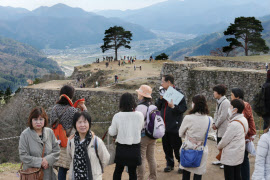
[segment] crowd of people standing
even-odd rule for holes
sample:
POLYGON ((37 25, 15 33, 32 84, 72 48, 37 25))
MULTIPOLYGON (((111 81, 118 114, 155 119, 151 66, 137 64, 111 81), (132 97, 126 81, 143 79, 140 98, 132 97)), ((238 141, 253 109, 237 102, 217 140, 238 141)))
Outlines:
MULTIPOLYGON (((256 134, 255 124, 250 104, 244 101, 244 91, 240 88, 231 88, 231 101, 226 97, 227 89, 225 85, 216 85, 213 89, 213 95, 217 102, 214 117, 210 117, 206 97, 200 94, 194 96, 191 100, 191 108, 187 107, 185 95, 178 104, 164 99, 164 91, 172 87, 180 93, 185 94, 174 84, 175 80, 172 75, 163 75, 161 82, 160 96, 154 103, 152 97, 152 88, 147 85, 141 85, 137 91, 138 99, 137 101, 131 93, 125 93, 121 96, 119 104, 119 112, 114 115, 108 131, 110 135, 115 137, 116 146, 115 159, 115 169, 112 179, 120 180, 125 166, 128 167, 129 179, 133 180, 140 179, 145 179, 145 166, 148 161, 149 173, 147 179, 154 180, 158 179, 157 172, 157 163, 155 157, 156 139, 149 136, 146 130, 149 106, 155 105, 159 111, 165 126, 165 133, 162 139, 162 144, 166 162, 165 173, 173 172, 176 162, 178 166, 177 172, 182 175, 182 179, 189 180, 192 172, 194 174, 193 179, 200 180, 207 171, 206 167, 208 154, 207 135, 210 127, 217 132, 217 148, 220 152, 219 162, 213 162, 214 165, 220 165, 224 170, 224 180, 250 180, 250 170, 247 143, 253 141, 256 134), (187 166, 183 159, 187 162, 187 158, 182 154, 185 150, 202 151, 202 156, 198 166, 187 166), (190 109, 185 116, 186 109, 190 109)), ((84 103, 80 103, 76 109, 72 103, 75 91, 72 86, 66 85, 61 88, 58 101, 51 111, 49 119, 43 108, 39 107, 32 109, 28 119, 28 128, 21 133, 19 144, 19 154, 25 170, 32 167, 41 168, 44 173, 43 179, 55 179, 62 180, 67 178, 67 171, 69 170, 69 179, 74 180, 80 179, 89 180, 101 180, 104 167, 109 163, 110 155, 103 141, 91 131, 91 117, 84 103), (66 146, 62 146, 63 142, 59 141, 52 129, 47 127, 48 123, 52 126, 61 125, 65 131, 68 141, 66 146), (52 169, 58 167, 58 179, 52 169)), ((252 179, 270 179, 270 129, 270 70, 267 71, 267 82, 263 86, 265 94, 264 133, 258 143, 255 166, 252 179)))

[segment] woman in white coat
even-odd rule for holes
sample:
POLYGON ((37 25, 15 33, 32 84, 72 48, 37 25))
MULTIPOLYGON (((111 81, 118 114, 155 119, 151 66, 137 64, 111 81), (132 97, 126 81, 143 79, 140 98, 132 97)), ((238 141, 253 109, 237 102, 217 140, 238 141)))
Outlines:
POLYGON ((265 129, 265 134, 262 135, 258 143, 257 148, 255 164, 255 169, 252 176, 252 180, 269 180, 270 178, 270 133, 269 128, 270 130, 270 124, 266 130, 265 129))
MULTIPOLYGON (((197 95, 193 97, 192 102, 192 109, 189 113, 189 115, 186 115, 183 121, 179 130, 179 136, 183 138, 185 138, 185 142, 183 144, 181 148, 188 149, 192 149, 199 150, 203 148, 204 143, 207 132, 212 123, 212 118, 208 116, 209 112, 205 97, 202 95, 197 95), (210 126, 209 125, 210 122, 210 126)), ((180 168, 183 169, 183 180, 189 180, 190 178, 190 174, 194 172, 194 180, 200 180, 202 179, 202 175, 206 172, 206 166, 208 153, 208 149, 207 144, 204 148, 204 150, 200 166, 195 168, 187 168, 180 165, 180 168)), ((181 156, 180 154, 180 158, 182 158, 181 156)))
POLYGON ((108 164, 110 156, 108 152, 106 147, 101 139, 96 136, 90 131, 91 119, 90 114, 84 111, 80 113, 79 112, 75 113, 73 120, 73 126, 76 130, 75 134, 68 143, 67 148, 67 152, 68 156, 71 160, 69 172, 69 180, 102 180, 103 168, 108 164))
POLYGON ((233 99, 235 100, 231 101, 231 106, 228 110, 230 120, 226 131, 222 139, 219 143, 217 147, 220 150, 222 150, 221 161, 222 164, 224 164, 224 172, 225 180, 240 180, 241 178, 241 164, 243 163, 245 150, 245 137, 248 131, 248 124, 247 120, 242 113, 245 107, 244 103, 242 100, 238 99, 233 99))

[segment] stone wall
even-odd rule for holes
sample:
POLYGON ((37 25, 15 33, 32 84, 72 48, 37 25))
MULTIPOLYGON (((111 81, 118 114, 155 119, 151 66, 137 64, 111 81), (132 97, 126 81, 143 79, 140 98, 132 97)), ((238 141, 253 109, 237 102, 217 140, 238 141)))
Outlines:
POLYGON ((198 62, 192 62, 180 61, 182 62, 164 63, 164 64, 161 71, 161 75, 160 80, 162 76, 163 75, 170 74, 174 76, 176 86, 179 88, 188 96, 187 99, 189 98, 188 92, 189 92, 190 85, 189 81, 190 81, 189 75, 190 77, 190 71, 194 68, 200 67, 204 67, 206 66, 202 63, 198 62))
POLYGON ((260 87, 266 80, 266 75, 265 71, 251 70, 250 68, 249 70, 237 68, 227 68, 211 67, 207 67, 202 63, 186 62, 182 61, 181 63, 165 63, 162 69, 161 75, 164 74, 172 74, 175 78, 175 85, 183 90, 187 97, 188 102, 194 95, 199 94, 199 93, 205 95, 208 100, 213 101, 213 93, 212 89, 215 85, 220 84, 225 84, 228 88, 227 97, 230 97, 230 90, 234 87, 239 87, 243 89, 245 93, 245 100, 251 102, 256 92, 260 87))
MULTIPOLYGON (((106 121, 111 120, 112 116, 117 112, 119 111, 119 102, 121 95, 126 92, 125 91, 121 92, 114 92, 98 91, 93 91, 82 89, 76 89, 74 98, 74 101, 78 99, 85 98, 86 102, 87 103, 85 103, 90 113, 93 120, 94 121, 106 121)), ((31 100, 35 102, 35 104, 38 104, 46 109, 48 113, 50 113, 52 108, 55 104, 59 97, 59 90, 47 89, 24 88, 21 93, 24 98, 27 99, 31 100)), ((135 94, 134 92, 134 96, 138 96, 135 94)))
POLYGON ((212 59, 201 58, 193 57, 185 57, 185 61, 194 62, 200 62, 204 63, 207 67, 215 66, 216 67, 221 67, 236 68, 240 68, 251 69, 258 70, 265 69, 265 63, 263 62, 256 62, 240 61, 230 60, 212 59))

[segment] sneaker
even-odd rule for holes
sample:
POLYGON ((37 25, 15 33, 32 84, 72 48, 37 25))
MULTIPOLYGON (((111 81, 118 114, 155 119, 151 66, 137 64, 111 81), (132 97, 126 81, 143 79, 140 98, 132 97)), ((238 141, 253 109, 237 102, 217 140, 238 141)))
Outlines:
POLYGON ((168 166, 165 168, 164 167, 164 172, 170 172, 175 169, 173 168, 175 167, 168 166))
POLYGON ((220 169, 224 169, 224 165, 222 165, 221 164, 220 169))
POLYGON ((220 161, 216 161, 212 162, 212 165, 220 165, 221 164, 220 161))
POLYGON ((183 174, 183 169, 178 168, 180 169, 178 169, 178 174, 183 174))

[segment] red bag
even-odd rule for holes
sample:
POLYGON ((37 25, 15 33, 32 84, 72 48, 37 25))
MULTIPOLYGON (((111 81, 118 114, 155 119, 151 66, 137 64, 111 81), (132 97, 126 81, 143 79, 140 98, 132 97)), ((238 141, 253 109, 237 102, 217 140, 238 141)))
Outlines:
POLYGON ((59 123, 57 123, 52 126, 52 127, 54 134, 56 138, 60 143, 59 145, 62 147, 67 147, 68 139, 67 134, 66 136, 66 132, 62 125, 59 123))
MULTIPOLYGON (((68 107, 66 107, 63 111, 60 117, 57 112, 58 111, 55 111, 57 116, 57 120, 55 122, 52 126, 52 129, 56 138, 58 141, 60 146, 63 147, 67 147, 68 139, 68 137, 65 130, 60 122, 60 120, 64 113, 68 107)), ((72 129, 71 127, 69 134, 68 135, 69 135, 72 129)))

